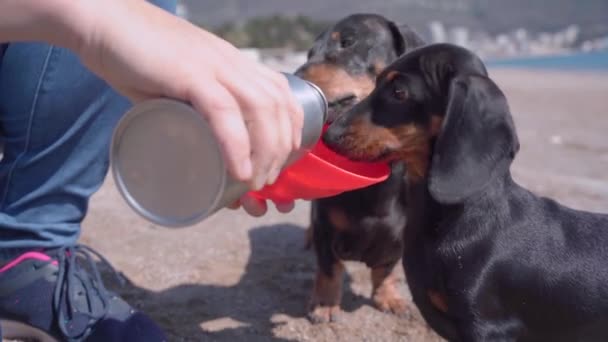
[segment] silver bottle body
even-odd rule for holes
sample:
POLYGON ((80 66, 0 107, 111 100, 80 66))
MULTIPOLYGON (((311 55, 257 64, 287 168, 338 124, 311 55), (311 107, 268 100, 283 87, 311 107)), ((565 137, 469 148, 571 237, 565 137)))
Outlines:
MULTIPOLYGON (((185 103, 170 99, 160 98, 139 102, 121 118, 113 134, 110 152, 111 169, 119 192, 133 210, 151 222, 168 227, 185 227, 198 223, 238 199, 249 190, 247 185, 232 178, 228 172, 218 143, 211 129, 201 114, 185 103)), ((318 142, 327 117, 327 101, 318 87, 291 74, 285 74, 293 93, 303 108, 304 114, 301 148, 290 155, 285 167, 297 160, 318 142)))

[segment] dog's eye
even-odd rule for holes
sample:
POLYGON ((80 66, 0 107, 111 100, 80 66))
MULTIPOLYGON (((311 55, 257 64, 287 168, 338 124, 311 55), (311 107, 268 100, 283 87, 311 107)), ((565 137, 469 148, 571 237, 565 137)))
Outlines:
POLYGON ((399 87, 395 86, 393 90, 393 94, 394 98, 400 101, 404 101, 407 100, 408 96, 408 92, 406 89, 399 87))
POLYGON ((347 48, 355 44, 355 39, 351 37, 344 37, 340 40, 340 44, 342 48, 347 48))

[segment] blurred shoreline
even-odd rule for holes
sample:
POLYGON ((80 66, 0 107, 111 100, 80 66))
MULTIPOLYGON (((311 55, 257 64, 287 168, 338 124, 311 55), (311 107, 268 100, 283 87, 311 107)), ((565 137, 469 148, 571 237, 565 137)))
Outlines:
POLYGON ((512 67, 537 69, 538 68, 563 71, 581 71, 585 70, 592 71, 608 71, 608 49, 604 50, 587 52, 575 52, 537 56, 529 56, 489 59, 486 64, 490 67, 512 67))
MULTIPOLYGON (((485 58, 484 61, 489 68, 505 68, 510 69, 515 68, 523 70, 542 70, 558 72, 608 72, 608 49, 603 50, 586 52, 580 51, 576 52, 560 53, 536 56, 519 56, 496 58, 485 58)), ((251 58, 283 71, 291 72, 306 61, 306 52, 293 51, 289 49, 267 49, 245 48, 240 50, 251 58)))

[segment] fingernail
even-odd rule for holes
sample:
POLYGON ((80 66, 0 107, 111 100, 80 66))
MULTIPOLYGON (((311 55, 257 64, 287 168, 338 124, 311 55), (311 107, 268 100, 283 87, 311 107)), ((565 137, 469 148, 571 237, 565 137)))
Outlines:
POLYGON ((277 180, 280 174, 281 170, 279 169, 273 169, 269 174, 269 176, 266 183, 267 185, 271 185, 275 183, 277 180))
POLYGON ((241 179, 250 179, 252 176, 252 166, 251 161, 248 157, 241 162, 240 167, 240 173, 241 179))
POLYGON ((265 179, 264 175, 257 175, 254 180, 253 183, 253 189, 254 191, 258 191, 262 189, 265 186, 266 182, 266 177, 265 179))

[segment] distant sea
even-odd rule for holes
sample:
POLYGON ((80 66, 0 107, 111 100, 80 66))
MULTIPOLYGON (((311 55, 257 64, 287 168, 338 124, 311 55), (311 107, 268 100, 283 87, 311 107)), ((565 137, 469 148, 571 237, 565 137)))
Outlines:
POLYGON ((562 70, 570 70, 574 71, 579 70, 594 71, 592 70, 604 71, 608 71, 608 49, 599 51, 587 52, 578 52, 569 54, 545 56, 519 57, 500 59, 489 59, 485 62, 488 67, 530 68, 536 68, 562 70))

